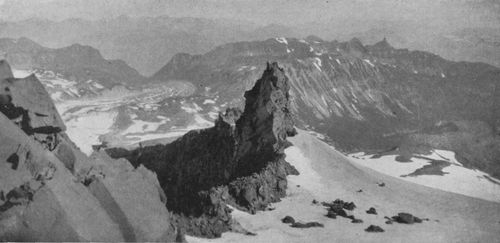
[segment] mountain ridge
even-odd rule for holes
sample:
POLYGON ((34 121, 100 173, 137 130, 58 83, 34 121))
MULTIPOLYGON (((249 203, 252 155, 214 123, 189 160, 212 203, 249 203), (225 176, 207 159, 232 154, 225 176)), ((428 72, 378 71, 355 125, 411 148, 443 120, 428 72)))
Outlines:
POLYGON ((168 60, 175 54, 180 52, 203 53, 220 44, 230 42, 248 39, 255 39, 267 38, 278 35, 295 35, 294 31, 288 27, 280 25, 272 25, 262 26, 247 22, 230 19, 215 19, 183 17, 179 18, 166 16, 150 17, 138 17, 121 16, 111 19, 94 20, 72 19, 56 22, 48 20, 40 21, 34 19, 29 21, 9 22, 0 22, 0 37, 8 37, 12 38, 27 37, 45 46, 53 48, 59 48, 76 43, 93 46, 101 51, 106 58, 123 60, 136 69, 143 75, 148 76, 157 71, 168 60))
POLYGON ((499 108, 497 81, 500 70, 489 64, 448 61, 432 53, 393 48, 386 40, 366 47, 357 38, 347 42, 296 39, 292 38, 276 38, 263 41, 230 43, 220 46, 203 55, 179 54, 150 79, 159 83, 170 79, 192 82, 201 94, 209 93, 218 97, 218 104, 241 105, 242 101, 236 94, 251 87, 256 76, 262 70, 258 64, 268 59, 280 62, 291 79, 292 109, 297 114, 298 124, 324 134, 340 149, 348 152, 384 150, 400 146, 413 151, 418 144, 457 151, 466 165, 489 171, 498 177, 499 170, 496 151, 485 148, 500 146, 497 132, 499 117, 495 111, 499 108), (459 132, 443 134, 443 139, 455 137, 454 142, 438 142, 424 134, 423 130, 436 126, 441 122, 452 122, 461 124, 459 132), (493 131, 478 136, 471 131, 480 127, 493 131), (479 139, 481 146, 474 145, 472 137, 479 139), (421 134, 426 139, 414 140, 415 136, 421 134))

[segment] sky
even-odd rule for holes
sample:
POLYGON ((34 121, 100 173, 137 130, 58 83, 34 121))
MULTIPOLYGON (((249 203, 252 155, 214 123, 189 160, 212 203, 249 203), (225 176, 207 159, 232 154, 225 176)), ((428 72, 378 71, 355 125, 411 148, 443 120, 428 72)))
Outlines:
POLYGON ((176 17, 228 18, 249 21, 260 24, 267 24, 274 23, 286 25, 293 25, 316 22, 333 22, 346 20, 369 21, 373 20, 431 22, 438 24, 450 24, 492 25, 500 22, 500 0, 0 0, 0 19, 14 21, 32 18, 45 18, 58 21, 70 18, 98 19, 107 18, 112 18, 122 15, 134 17, 166 15, 176 17))

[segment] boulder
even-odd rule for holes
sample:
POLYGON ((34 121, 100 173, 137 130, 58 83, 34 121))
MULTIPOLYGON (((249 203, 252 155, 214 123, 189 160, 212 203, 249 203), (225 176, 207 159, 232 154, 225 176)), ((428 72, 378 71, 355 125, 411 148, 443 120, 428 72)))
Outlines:
POLYGON ((411 214, 407 213, 398 213, 398 215, 397 216, 393 216, 392 219, 397 222, 400 223, 406 224, 421 223, 422 221, 420 218, 416 217, 411 214))
POLYGON ((320 223, 316 222, 308 222, 306 223, 296 222, 292 224, 291 223, 291 227, 296 228, 305 228, 320 227, 324 227, 324 225, 320 223))
POLYGON ((359 219, 354 219, 350 222, 353 223, 363 223, 363 220, 359 219))
POLYGON ((364 230, 367 232, 384 232, 384 230, 379 226, 374 225, 370 225, 369 227, 364 230))
POLYGON ((366 211, 367 214, 372 214, 377 215, 377 212, 375 208, 374 207, 370 207, 369 210, 366 211))
POLYGON ((281 221, 286 224, 291 224, 295 223, 295 219, 293 217, 289 216, 285 216, 281 221))

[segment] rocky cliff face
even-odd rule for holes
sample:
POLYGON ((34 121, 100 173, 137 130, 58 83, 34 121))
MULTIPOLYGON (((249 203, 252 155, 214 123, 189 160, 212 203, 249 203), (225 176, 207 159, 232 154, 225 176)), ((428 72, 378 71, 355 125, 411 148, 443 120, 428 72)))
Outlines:
POLYGON ((178 55, 152 78, 165 81, 172 79, 191 81, 199 89, 197 93, 206 94, 205 90, 217 98, 217 105, 230 104, 234 106, 243 106, 244 102, 239 96, 241 91, 252 87, 263 68, 259 64, 266 60, 275 60, 280 62, 286 74, 290 78, 291 108, 296 115, 297 125, 326 135, 326 139, 345 152, 386 150, 405 145, 413 135, 423 134, 428 130, 448 122, 468 124, 456 132, 443 134, 443 139, 454 142, 442 143, 432 142, 432 138, 414 140, 411 144, 424 143, 425 146, 453 150, 468 161, 461 161, 467 166, 481 169, 500 177, 500 166, 497 162, 500 138, 496 132, 480 138, 471 131, 483 128, 477 127, 480 123, 494 132, 500 119, 498 111, 500 106, 498 82, 500 69, 483 63, 451 62, 431 53, 393 48, 386 39, 372 45, 363 45, 357 38, 346 42, 326 41, 312 36, 304 39, 279 38, 262 41, 232 43, 220 46, 203 55, 178 55), (478 147, 473 138, 479 138, 482 149, 478 153, 478 147))
POLYGON ((287 144, 286 138, 295 134, 290 108, 289 81, 277 64, 269 64, 262 76, 251 90, 245 93, 246 105, 243 113, 230 108, 225 114, 220 114, 213 128, 192 131, 170 144, 144 147, 131 151, 120 149, 109 150, 108 153, 114 157, 125 157, 136 166, 143 165, 159 174, 159 182, 167 197, 167 208, 176 214, 178 225, 191 234, 208 237, 217 237, 224 231, 240 229, 231 219, 229 205, 251 212, 265 209, 269 203, 278 201, 284 196, 287 184, 286 175, 298 172, 285 161, 283 151, 287 144))
POLYGON ((0 141, 0 217, 0 240, 5 241, 173 241, 177 235, 171 221, 171 216, 164 206, 165 199, 155 175, 144 167, 134 168, 125 160, 112 160, 104 154, 96 154, 93 158, 89 158, 80 152, 67 137, 64 132, 65 128, 47 93, 35 76, 19 79, 14 78, 8 64, 1 60, 0 65, 0 141))

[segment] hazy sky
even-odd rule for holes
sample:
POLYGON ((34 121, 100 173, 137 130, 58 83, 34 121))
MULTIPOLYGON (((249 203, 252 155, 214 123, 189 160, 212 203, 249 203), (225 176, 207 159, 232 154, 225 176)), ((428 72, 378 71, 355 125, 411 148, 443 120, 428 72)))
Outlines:
POLYGON ((177 17, 234 18, 262 24, 273 23, 288 25, 311 22, 341 21, 347 19, 364 21, 377 20, 395 21, 400 20, 422 21, 452 24, 498 23, 500 19, 500 0, 0 0, 0 19, 15 21, 34 17, 61 20, 68 18, 82 18, 91 19, 112 18, 120 15, 139 16, 150 16, 165 15, 177 17))

